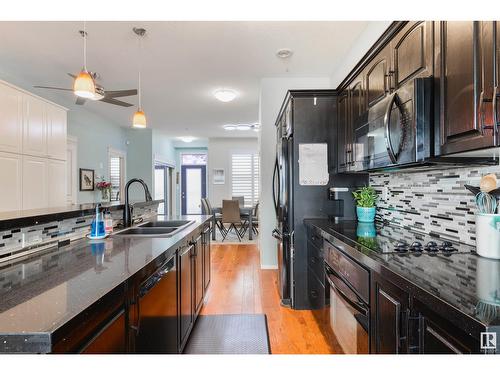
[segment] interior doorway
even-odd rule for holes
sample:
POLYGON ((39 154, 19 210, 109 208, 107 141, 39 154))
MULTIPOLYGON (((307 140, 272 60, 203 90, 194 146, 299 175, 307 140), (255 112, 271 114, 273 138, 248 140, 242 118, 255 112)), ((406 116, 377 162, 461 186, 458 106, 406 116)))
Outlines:
POLYGON ((182 162, 181 171, 181 215, 198 215, 202 214, 201 199, 207 197, 206 176, 206 170, 207 154, 182 154, 181 158, 182 162))
POLYGON ((173 166, 161 163, 155 163, 154 180, 154 199, 163 200, 164 202, 159 204, 158 210, 158 214, 163 215, 167 215, 171 216, 173 213, 173 201, 174 197, 173 182, 173 166))

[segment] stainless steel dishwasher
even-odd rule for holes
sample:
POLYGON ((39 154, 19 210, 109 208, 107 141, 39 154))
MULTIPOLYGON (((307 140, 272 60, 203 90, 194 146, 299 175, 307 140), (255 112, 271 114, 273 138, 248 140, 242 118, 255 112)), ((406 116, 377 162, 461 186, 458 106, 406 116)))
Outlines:
POLYGON ((177 273, 176 254, 160 266, 157 271, 141 284, 137 294, 135 307, 137 311, 135 315, 136 319, 136 323, 133 327, 136 333, 135 344, 135 351, 139 353, 167 353, 174 354, 178 353, 178 314, 177 281, 177 273))

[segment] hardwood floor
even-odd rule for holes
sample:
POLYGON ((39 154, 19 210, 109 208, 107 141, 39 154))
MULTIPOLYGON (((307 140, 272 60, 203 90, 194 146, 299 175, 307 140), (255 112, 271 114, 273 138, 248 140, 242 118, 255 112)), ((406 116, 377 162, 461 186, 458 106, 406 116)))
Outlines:
POLYGON ((330 329, 323 321, 327 312, 323 311, 318 312, 293 310, 280 305, 277 284, 277 270, 261 270, 258 247, 254 244, 228 245, 212 244, 212 275, 211 282, 201 314, 222 314, 263 313, 267 315, 271 348, 272 354, 317 354, 340 353, 341 351, 330 329))

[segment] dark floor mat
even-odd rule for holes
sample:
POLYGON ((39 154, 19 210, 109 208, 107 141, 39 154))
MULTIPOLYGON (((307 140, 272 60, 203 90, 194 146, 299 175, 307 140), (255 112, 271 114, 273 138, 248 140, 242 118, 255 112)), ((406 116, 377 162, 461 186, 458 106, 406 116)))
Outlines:
POLYGON ((266 315, 260 314, 242 314, 240 315, 200 315, 197 320, 184 351, 185 354, 270 354, 270 349, 266 315))

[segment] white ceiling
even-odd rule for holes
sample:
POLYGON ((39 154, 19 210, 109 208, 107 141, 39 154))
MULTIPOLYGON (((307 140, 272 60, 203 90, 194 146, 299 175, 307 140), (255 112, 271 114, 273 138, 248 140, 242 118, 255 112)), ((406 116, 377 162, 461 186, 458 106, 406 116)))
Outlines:
MULTIPOLYGON (((101 77, 99 83, 109 90, 136 88, 139 53, 137 36, 131 31, 134 26, 146 28, 147 34, 143 43, 143 106, 148 118, 148 126, 166 131, 173 136, 189 135, 198 137, 235 136, 256 136, 254 132, 226 132, 221 125, 232 123, 253 123, 258 121, 260 79, 264 77, 329 77, 370 22, 349 21, 315 22, 263 22, 88 22, 88 69, 99 73, 101 77), (240 95, 231 103, 219 103, 212 95, 214 90, 223 87, 234 88, 240 95), (293 55, 287 65, 274 54, 281 48, 293 49, 293 55)), ((8 76, 15 77, 26 85, 42 85, 71 87, 72 82, 65 72, 77 73, 82 68, 82 40, 77 31, 83 27, 82 22, 0 22, 0 69, 8 76)), ((121 126, 129 127, 135 107, 125 108, 98 102, 90 102, 85 105, 86 109, 96 113, 121 126)), ((52 100, 73 110, 79 110, 71 93, 49 91, 31 88, 32 92, 52 100)), ((138 97, 124 98, 135 105, 138 97)))

